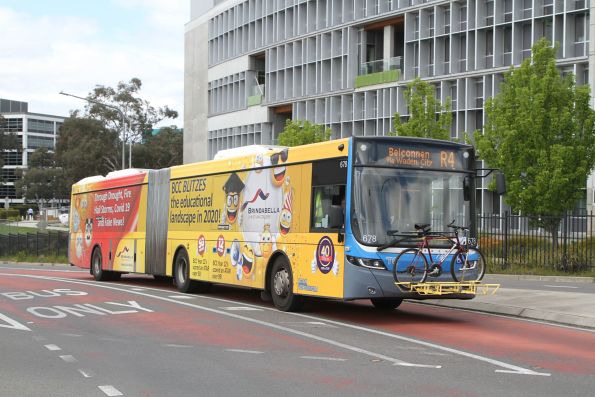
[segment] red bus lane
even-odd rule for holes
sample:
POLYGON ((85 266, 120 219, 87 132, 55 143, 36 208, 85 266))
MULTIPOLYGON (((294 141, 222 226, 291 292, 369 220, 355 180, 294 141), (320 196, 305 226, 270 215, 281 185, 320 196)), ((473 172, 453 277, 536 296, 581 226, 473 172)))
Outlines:
MULTIPOLYGON (((544 369, 548 371, 590 375, 595 375, 595 333, 590 331, 557 326, 505 317, 405 302, 397 311, 381 313, 375 310, 366 302, 359 301, 351 303, 326 302, 322 305, 313 306, 309 314, 405 336, 427 342, 521 365, 544 369)), ((401 343, 397 340, 393 343, 401 343)))
MULTIPOLYGON (((378 312, 365 301, 347 303, 333 301, 315 300, 315 304, 307 304, 305 315, 320 320, 336 321, 403 336, 449 348, 549 372, 595 375, 595 333, 581 330, 509 318, 406 302, 395 312, 378 312)), ((254 350, 269 348, 274 349, 294 349, 312 354, 330 354, 341 356, 344 352, 294 336, 248 323, 239 326, 233 320, 214 314, 124 292, 75 284, 59 284, 49 281, 19 277, 18 283, 11 277, 0 277, 0 291, 36 291, 63 288, 89 292, 87 296, 67 296, 19 301, 19 307, 89 304, 113 311, 124 310, 135 310, 130 300, 152 311, 139 310, 134 315, 88 315, 89 319, 123 332, 130 332, 129 336, 149 337, 181 344, 199 343, 230 348, 254 350), (130 330, 125 331, 130 321, 136 325, 130 330), (105 302, 121 303, 128 306, 112 305, 105 302)), ((39 318, 21 309, 14 311, 15 302, 0 294, 0 313, 18 315, 20 319, 54 327, 61 324, 53 319, 39 318)), ((217 288, 208 296, 263 306, 254 292, 224 288, 217 288)), ((175 291, 169 284, 156 282, 146 277, 126 276, 121 282, 141 287, 153 287, 175 291)), ((32 275, 77 279, 89 281, 89 273, 49 273, 31 270, 32 275)), ((406 343, 395 339, 393 344, 406 343)), ((116 287, 119 283, 103 284, 116 287)))
MULTIPOLYGON (((108 329, 113 337, 149 339, 159 343, 199 345, 232 349, 285 351, 302 354, 343 356, 344 353, 330 347, 255 324, 241 322, 239 326, 237 320, 216 314, 129 292, 74 283, 27 277, 61 277, 92 282, 86 273, 51 273, 23 270, 12 276, 0 275, 0 313, 28 327, 66 333, 77 333, 78 321, 86 321, 84 329, 99 328, 108 329)), ((137 287, 152 287, 157 282, 144 278, 137 287)), ((120 288, 119 283, 101 283, 101 286, 120 288)), ((10 273, 3 268, 2 273, 10 273)))

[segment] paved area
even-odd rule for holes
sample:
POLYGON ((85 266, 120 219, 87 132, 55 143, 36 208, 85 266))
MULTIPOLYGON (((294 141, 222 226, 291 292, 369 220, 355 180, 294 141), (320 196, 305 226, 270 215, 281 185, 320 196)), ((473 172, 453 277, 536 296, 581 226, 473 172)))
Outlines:
MULTIPOLYGON (((467 301, 451 300, 437 300, 427 301, 423 303, 465 309, 558 323, 568 325, 595 329, 595 293, 587 292, 574 292, 573 289, 577 289, 585 284, 595 286, 595 279, 586 277, 516 276, 487 275, 485 279, 486 283, 501 283, 501 288, 493 295, 483 295, 467 301), (507 282, 514 285, 513 280, 525 280, 524 288, 513 288, 507 287, 507 282), (551 288, 546 291, 543 286, 551 288)), ((581 291, 589 291, 585 287, 581 291)))

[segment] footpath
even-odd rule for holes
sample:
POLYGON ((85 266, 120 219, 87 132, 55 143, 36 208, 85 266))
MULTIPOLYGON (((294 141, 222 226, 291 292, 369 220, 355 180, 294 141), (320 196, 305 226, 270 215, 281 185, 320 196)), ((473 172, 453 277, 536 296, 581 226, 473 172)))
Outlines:
POLYGON ((483 281, 487 283, 501 283, 501 288, 493 295, 479 295, 471 300, 433 300, 421 301, 426 304, 456 308, 550 322, 580 327, 595 329, 595 278, 589 277, 524 276, 504 275, 486 275, 483 281))

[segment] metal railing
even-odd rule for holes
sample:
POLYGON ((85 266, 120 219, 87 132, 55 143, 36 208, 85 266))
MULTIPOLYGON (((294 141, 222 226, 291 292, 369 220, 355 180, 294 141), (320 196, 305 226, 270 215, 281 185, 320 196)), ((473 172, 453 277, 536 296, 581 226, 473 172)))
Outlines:
POLYGON ((32 256, 50 255, 61 256, 68 256, 68 244, 69 236, 68 232, 35 232, 37 233, 0 234, 0 256, 13 256, 22 253, 32 256))
POLYGON ((363 63, 360 66, 359 75, 364 75, 374 73, 383 72, 391 70, 402 70, 402 59, 399 55, 399 57, 395 57, 384 59, 363 63))
POLYGON ((527 216, 515 215, 508 213, 502 214, 484 214, 478 216, 479 244, 486 257, 488 262, 503 269, 528 268, 541 268, 568 272, 587 271, 595 267, 595 232, 593 228, 595 216, 591 214, 575 215, 569 214, 561 217, 545 216, 527 216), (553 230, 547 229, 548 224, 554 225, 553 230))

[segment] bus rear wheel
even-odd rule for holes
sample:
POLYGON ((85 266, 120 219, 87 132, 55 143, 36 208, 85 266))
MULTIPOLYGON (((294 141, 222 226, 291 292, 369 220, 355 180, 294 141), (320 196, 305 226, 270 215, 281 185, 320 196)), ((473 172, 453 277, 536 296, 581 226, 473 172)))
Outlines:
POLYGON ((391 311, 395 309, 400 306, 403 301, 403 298, 370 298, 371 302, 376 309, 384 311, 391 311))
POLYGON ((100 248, 97 247, 93 250, 91 264, 91 268, 93 276, 96 281, 105 281, 109 280, 108 273, 102 269, 102 256, 100 248))
POLYGON ((183 293, 202 292, 207 292, 210 290, 211 284, 206 282, 196 281, 190 279, 190 264, 188 255, 185 249, 181 249, 176 255, 174 262, 174 280, 178 290, 183 293))
POLYGON ((270 281, 271 295, 275 307, 282 311, 290 312, 299 310, 303 304, 303 297, 293 294, 293 278, 290 264, 287 258, 281 256, 275 260, 272 268, 270 281))

